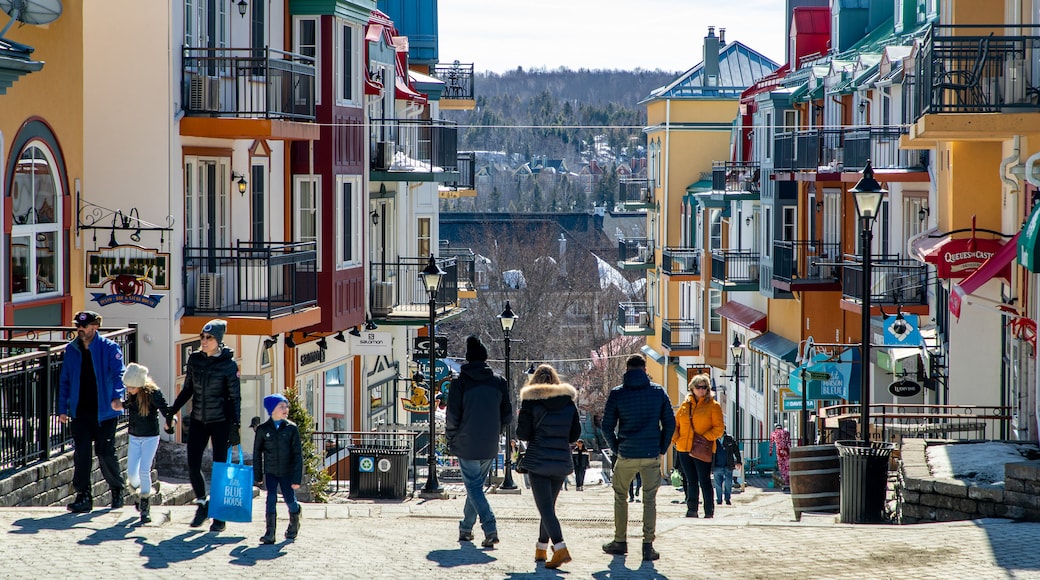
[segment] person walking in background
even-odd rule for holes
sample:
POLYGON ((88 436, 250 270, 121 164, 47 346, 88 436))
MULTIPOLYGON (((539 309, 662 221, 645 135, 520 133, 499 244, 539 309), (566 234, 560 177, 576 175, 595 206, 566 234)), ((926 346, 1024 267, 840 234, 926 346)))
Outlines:
POLYGON ((642 479, 640 474, 636 472, 636 474, 629 486, 628 492, 629 494, 629 503, 640 501, 639 496, 642 485, 642 479))
POLYGON ((540 516, 539 535, 535 550, 535 561, 546 561, 550 539, 553 547, 552 558, 546 562, 545 567, 553 570, 572 559, 563 538, 561 526, 555 511, 556 501, 567 477, 574 469, 570 444, 580 438, 581 426, 576 404, 577 392, 573 386, 561 382, 553 366, 543 364, 536 369, 520 392, 521 403, 517 423, 517 436, 528 443, 523 463, 529 475, 533 497, 540 516))
POLYGON ((512 420, 512 407, 507 385, 503 378, 494 374, 487 362, 488 351, 477 336, 469 336, 466 341, 466 363, 461 366, 459 376, 453 379, 449 390, 445 422, 448 447, 458 459, 467 494, 459 527, 459 542, 473 541, 473 527, 478 517, 485 536, 481 547, 491 548, 499 542, 496 519, 484 493, 483 484, 497 455, 501 433, 512 420))
MULTIPOLYGON (((207 445, 211 445, 213 458, 226 458, 228 447, 240 444, 241 393, 238 367, 233 349, 222 345, 228 324, 224 320, 213 319, 204 326, 200 334, 200 349, 195 351, 188 357, 186 378, 180 392, 171 407, 171 415, 167 416, 167 427, 172 430, 172 419, 189 400, 192 404, 187 443, 188 476, 195 496, 196 512, 190 523, 190 527, 200 527, 208 518, 208 501, 205 478, 202 473, 202 457, 207 445)), ((209 531, 220 532, 227 526, 224 521, 213 519, 209 531)))
POLYGON ((572 453, 572 460, 574 471, 576 490, 583 491, 584 480, 586 471, 590 465, 589 454, 586 448, 583 440, 579 438, 575 444, 572 453))
POLYGON ((641 475, 643 486, 643 535, 642 560, 656 560, 661 556, 653 547, 656 529, 656 494, 661 482, 661 456, 667 452, 675 428, 670 399, 661 386, 651 382, 646 372, 646 360, 640 355, 632 355, 626 361, 626 371, 621 385, 612 389, 606 402, 602 420, 603 435, 615 458, 612 488, 614 492, 614 540, 604 545, 603 549, 607 554, 622 555, 627 553, 628 503, 626 499, 628 488, 637 473, 641 475))
POLYGON ((93 505, 91 485, 92 456, 91 447, 97 457, 101 472, 111 491, 111 509, 123 508, 124 481, 116 454, 115 437, 118 420, 122 410, 124 364, 122 350, 118 344, 99 334, 102 318, 97 312, 83 311, 76 314, 73 321, 78 336, 67 344, 59 377, 59 389, 57 405, 60 422, 69 424, 74 450, 73 456, 74 470, 72 484, 77 496, 66 508, 73 513, 91 512, 93 505))
POLYGON ((770 449, 769 454, 772 455, 775 447, 777 459, 777 465, 782 488, 786 489, 789 485, 789 457, 791 445, 791 438, 790 434, 781 424, 777 423, 770 437, 770 449))
POLYGON ((159 413, 165 418, 173 416, 162 393, 149 375, 148 367, 135 363, 130 363, 124 372, 123 381, 127 391, 127 397, 119 407, 127 412, 129 440, 127 456, 127 479, 131 488, 138 489, 139 500, 135 505, 140 513, 140 524, 150 523, 151 479, 152 464, 158 447, 160 430, 159 413))
POLYGON ((734 469, 742 464, 742 459, 738 444, 733 437, 724 431, 722 437, 716 440, 716 448, 713 457, 713 464, 716 504, 721 505, 724 500, 726 505, 731 505, 734 469))
POLYGON ((258 487, 264 484, 267 490, 265 521, 265 534, 259 539, 262 544, 274 544, 277 522, 277 498, 279 489, 289 512, 289 524, 285 534, 285 539, 292 540, 297 537, 301 525, 302 509, 296 498, 295 492, 301 487, 303 475, 303 463, 302 442, 297 425, 288 419, 289 401, 284 395, 276 393, 265 397, 262 404, 271 417, 256 429, 253 454, 254 468, 254 482, 258 487))
POLYGON ((690 381, 687 398, 680 406, 675 415, 676 428, 672 441, 678 454, 680 469, 684 472, 687 484, 687 508, 686 517, 694 518, 698 517, 699 494, 704 496, 704 518, 713 518, 714 510, 712 483, 712 462, 694 458, 688 454, 693 448, 695 433, 711 442, 713 453, 715 448, 715 442, 725 431, 721 406, 713 398, 710 389, 710 377, 706 374, 695 375, 690 381))

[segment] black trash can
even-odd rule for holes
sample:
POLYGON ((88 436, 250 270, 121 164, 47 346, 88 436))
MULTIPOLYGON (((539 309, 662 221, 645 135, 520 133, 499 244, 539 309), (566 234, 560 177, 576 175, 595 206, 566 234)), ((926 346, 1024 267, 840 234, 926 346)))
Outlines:
POLYGON ((845 523, 882 523, 886 498, 889 460, 895 445, 891 443, 854 441, 845 440, 835 442, 840 458, 840 522, 845 523))
POLYGON ((349 456, 350 475, 349 498, 387 499, 402 499, 406 496, 407 484, 409 448, 378 446, 348 446, 349 456))

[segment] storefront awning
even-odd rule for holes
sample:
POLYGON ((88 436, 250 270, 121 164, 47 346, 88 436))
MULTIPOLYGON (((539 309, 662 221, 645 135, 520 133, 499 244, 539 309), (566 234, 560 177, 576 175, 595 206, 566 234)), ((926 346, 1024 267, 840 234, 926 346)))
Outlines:
POLYGON ((1036 273, 1040 273, 1040 204, 1037 204, 1033 209, 1021 233, 1018 243, 1018 260, 1020 264, 1031 272, 1036 273))
POLYGON ((755 331, 762 332, 766 331, 767 321, 767 314, 743 304, 736 302, 729 302, 716 309, 716 313, 733 323, 755 331))
MULTIPOLYGON (((979 269, 986 260, 1001 251, 1005 244, 999 239, 959 238, 955 239, 948 235, 929 234, 931 235, 915 237, 909 241, 910 255, 919 260, 936 266, 938 278, 955 279, 966 278, 979 269)), ((1006 276, 1010 274, 1010 269, 1000 274, 1006 276)))
POLYGON ((751 339, 748 342, 748 347, 753 350, 774 358, 788 362, 794 363, 798 353, 798 346, 796 342, 789 340, 778 334, 771 332, 766 333, 751 339))
POLYGON ((959 317, 963 298, 972 294, 993 278, 1001 275, 1016 257, 1020 233, 1018 233, 996 253, 985 261, 982 265, 969 276, 953 286, 949 299, 949 310, 955 317, 959 317))

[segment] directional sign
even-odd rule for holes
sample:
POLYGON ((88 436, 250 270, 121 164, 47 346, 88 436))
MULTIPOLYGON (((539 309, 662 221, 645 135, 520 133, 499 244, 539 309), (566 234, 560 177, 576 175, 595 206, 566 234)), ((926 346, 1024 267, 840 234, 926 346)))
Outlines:
MULTIPOLYGON (((802 402, 800 397, 790 398, 792 397, 784 397, 782 400, 783 412, 802 411, 802 402)), ((807 406, 809 410, 814 410, 816 401, 812 400, 807 400, 807 406)))
POLYGON ((827 372, 813 371, 806 371, 805 374, 807 380, 814 381, 827 381, 831 379, 831 375, 827 372))

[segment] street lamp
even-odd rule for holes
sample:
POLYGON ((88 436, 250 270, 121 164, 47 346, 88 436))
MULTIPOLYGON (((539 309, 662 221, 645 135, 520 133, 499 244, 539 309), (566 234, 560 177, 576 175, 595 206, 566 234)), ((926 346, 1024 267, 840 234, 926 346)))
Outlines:
POLYGON ((849 192, 853 194, 861 232, 861 246, 863 270, 862 288, 861 339, 861 435, 864 443, 870 443, 869 424, 869 413, 871 382, 870 366, 871 302, 871 263, 872 227, 878 216, 883 199, 887 192, 874 178, 874 174, 870 159, 868 159, 861 179, 849 192))
MULTIPOLYGON (((503 312, 498 316, 504 335, 505 370, 504 375, 507 386, 511 409, 513 405, 513 388, 510 375, 510 359, 511 331, 515 322, 518 318, 511 309, 509 301, 507 301, 503 312)), ((504 475, 500 490, 516 490, 517 487, 513 479, 512 470, 511 446, 513 437, 513 425, 511 417, 506 429, 506 445, 504 455, 504 475)))
POLYGON ((740 341, 739 337, 735 336, 730 349, 734 363, 735 398, 734 427, 734 434, 735 438, 739 443, 741 440, 741 427, 740 386, 740 370, 744 349, 740 341))
POLYGON ((429 423, 428 463, 428 478, 420 494, 424 498, 439 498, 444 491, 438 482, 435 453, 436 417, 435 412, 436 406, 434 402, 437 382, 436 377, 436 358, 435 337, 436 309, 437 303, 436 298, 438 287, 445 272, 441 270, 432 254, 429 255, 428 265, 418 274, 429 295, 429 325, 428 332, 429 340, 428 344, 429 366, 429 423))

